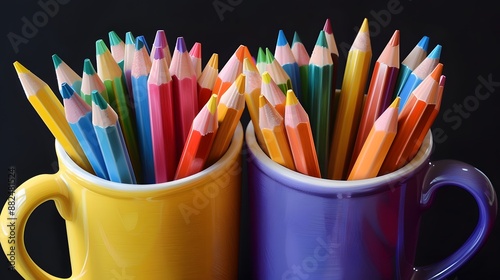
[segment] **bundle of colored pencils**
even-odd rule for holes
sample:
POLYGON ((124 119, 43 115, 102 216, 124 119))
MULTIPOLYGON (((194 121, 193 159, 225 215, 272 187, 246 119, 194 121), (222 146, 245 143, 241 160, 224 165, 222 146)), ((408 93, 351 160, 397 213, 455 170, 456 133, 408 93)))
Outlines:
POLYGON ((227 150, 245 107, 245 76, 243 72, 243 59, 251 57, 246 46, 241 44, 219 73, 218 56, 215 52, 203 69, 201 42, 196 42, 189 51, 183 37, 178 37, 172 54, 164 30, 157 30, 151 50, 144 36, 134 37, 131 32, 127 32, 123 41, 115 31, 109 32, 109 46, 101 39, 96 41, 96 69, 89 58, 84 60, 83 75, 79 75, 57 55, 53 55, 54 66, 63 105, 47 83, 42 80, 18 62, 13 63, 28 99, 58 141, 69 155, 79 166, 101 178, 116 182, 135 184, 149 184, 166 182, 183 178, 199 172, 218 161, 227 150))
POLYGON ((342 83, 337 83, 339 55, 332 30, 331 21, 327 19, 310 55, 295 31, 291 47, 282 30, 279 30, 274 56, 269 49, 259 48, 255 68, 248 66, 242 71, 248 75, 261 76, 261 89, 247 87, 247 105, 259 145, 272 160, 288 168, 310 176, 338 180, 354 180, 374 177, 392 172, 402 167, 416 155, 439 110, 445 79, 442 73, 443 65, 439 61, 442 46, 438 45, 427 55, 429 38, 424 36, 401 63, 400 60, 400 31, 396 30, 375 62, 371 71, 372 53, 368 20, 364 19, 348 53, 342 83))

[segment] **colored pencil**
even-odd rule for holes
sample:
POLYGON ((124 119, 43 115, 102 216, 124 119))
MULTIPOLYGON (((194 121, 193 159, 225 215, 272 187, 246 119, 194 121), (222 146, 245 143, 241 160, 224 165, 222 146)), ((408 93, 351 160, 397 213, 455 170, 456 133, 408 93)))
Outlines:
POLYGON ((263 48, 261 47, 258 48, 258 49, 256 61, 256 67, 261 75, 263 73, 266 71, 267 71, 267 59, 266 54, 263 48))
POLYGON ((291 50, 296 60, 298 65, 301 82, 300 81, 301 87, 299 93, 296 95, 306 109, 309 105, 305 102, 304 97, 308 95, 308 72, 310 56, 300 38, 297 32, 295 32, 294 35, 291 47, 291 50))
POLYGON ((243 62, 246 46, 240 45, 236 50, 231 56, 219 72, 213 88, 213 93, 218 95, 218 102, 224 93, 231 85, 242 72, 243 62))
POLYGON ((114 59, 119 66, 123 73, 124 73, 124 67, 125 47, 125 43, 119 36, 115 31, 112 31, 108 32, 110 51, 114 59))
POLYGON ((332 60, 333 67, 332 74, 332 88, 331 109, 330 111, 331 113, 332 122, 335 116, 334 111, 335 106, 338 102, 338 97, 336 94, 338 74, 339 70, 338 71, 339 65, 339 54, 335 38, 333 32, 332 24, 329 18, 327 18, 323 27, 330 52, 332 60))
POLYGON ((331 142, 331 134, 332 102, 331 102, 333 91, 332 86, 333 64, 330 51, 328 47, 326 38, 325 31, 321 30, 310 58, 308 74, 308 97, 310 98, 307 102, 310 107, 305 108, 309 115, 312 132, 319 163, 321 174, 328 175, 328 169, 329 153, 331 142))
POLYGON ((429 42, 429 36, 423 36, 420 40, 408 54, 405 58, 400 64, 400 68, 398 76, 394 90, 393 97, 394 98, 399 95, 408 77, 415 68, 424 60, 427 55, 427 53, 429 42))
POLYGON ((134 57, 131 72, 131 80, 134 105, 135 118, 137 130, 137 141, 141 164, 142 174, 141 183, 147 183, 145 184, 155 183, 154 163, 152 143, 150 116, 148 92, 148 79, 152 63, 150 59, 150 56, 146 48, 144 38, 140 36, 136 38, 136 40, 134 57))
MULTIPOLYGON (((261 89, 261 95, 265 96, 267 101, 273 106, 282 117, 284 117, 286 100, 285 96, 281 90, 272 78, 269 72, 265 71, 261 76, 261 82, 262 80, 261 89)), ((260 100, 259 103, 260 105, 260 100)))
POLYGON ((419 84, 411 94, 398 117, 398 132, 384 161, 379 172, 380 176, 394 171, 402 167, 411 159, 410 155, 414 150, 415 143, 425 127, 435 108, 438 94, 439 81, 443 67, 442 63, 438 63, 434 70, 419 84))
POLYGON ((270 158, 277 163, 282 165, 292 170, 296 170, 287 136, 283 117, 266 98, 263 94, 259 98, 259 125, 262 131, 264 139, 270 158))
POLYGON ((294 161, 294 164, 297 171, 303 174, 319 178, 321 178, 320 170, 312 133, 308 115, 302 106, 292 90, 288 90, 286 97, 285 118, 284 122, 290 147, 294 161))
POLYGON ((266 48, 266 64, 267 62, 266 70, 271 76, 277 85, 281 90, 284 95, 289 89, 293 89, 291 80, 289 76, 280 64, 275 58, 269 48, 266 48))
POLYGON ((396 30, 376 61, 371 75, 371 79, 365 101, 363 107, 361 118, 350 162, 351 169, 357 159, 362 147, 376 120, 386 109, 393 101, 393 92, 399 69, 399 49, 400 31, 396 30))
POLYGON ((329 171, 329 178, 338 180, 346 178, 350 160, 359 124, 362 111, 362 103, 365 94, 372 54, 369 30, 368 20, 365 18, 360 28, 348 53, 340 95, 335 118, 335 123, 333 127, 333 132, 330 152, 329 171))
POLYGON ((106 101, 102 98, 96 90, 92 94, 93 101, 92 108, 92 122, 96 135, 106 166, 108 172, 109 180, 121 183, 136 184, 136 180, 134 172, 122 132, 118 115, 106 101))
POLYGON ((214 94, 200 111, 192 122, 192 126, 190 130, 176 171, 175 178, 177 180, 191 175, 203 170, 206 161, 212 146, 218 128, 217 111, 217 101, 218 97, 214 94))
POLYGON ((256 66, 255 62, 256 63, 255 59, 250 52, 250 51, 247 46, 243 47, 243 60, 246 59, 248 59, 249 63, 251 63, 255 68, 256 66))
POLYGON ((61 87, 61 93, 63 100, 65 115, 67 121, 92 167, 97 176, 104 179, 109 179, 106 166, 92 123, 92 109, 76 92, 69 84, 63 83, 61 87))
POLYGON ((174 180, 177 165, 177 150, 175 138, 176 138, 174 110, 173 82, 168 67, 164 51, 159 47, 153 47, 152 53, 154 58, 148 80, 149 105, 152 141, 153 148, 154 166, 156 183, 160 183, 174 180))
POLYGON ((265 145, 262 133, 259 126, 259 97, 261 94, 261 86, 262 80, 261 75, 258 70, 255 64, 251 62, 249 58, 245 58, 244 60, 242 73, 245 75, 245 99, 246 107, 250 117, 250 119, 254 127, 255 134, 258 142, 263 151, 267 154, 267 148, 265 145))
POLYGON ((218 75, 218 54, 214 52, 205 66, 200 76, 197 80, 198 98, 198 112, 204 105, 209 99, 212 94, 213 88, 218 75))
POLYGON ((301 84, 299 67, 284 33, 283 30, 279 30, 278 37, 275 49, 274 57, 279 63, 290 78, 292 87, 297 96, 300 96, 301 88, 301 84))
MULTIPOLYGON (((169 45, 167 39, 166 34, 164 30, 157 30, 153 44, 154 47, 159 47, 163 50, 165 59, 167 63, 167 66, 170 67, 172 56, 169 45)), ((153 54, 151 52, 151 60, 154 60, 153 54)))
MULTIPOLYGON (((401 98, 401 106, 405 107, 404 106, 408 99, 411 93, 433 70, 439 62, 441 53, 442 46, 438 44, 427 56, 411 73, 404 84, 403 87, 398 96, 402 97, 401 98)), ((400 111, 403 109, 400 107, 400 111)))
POLYGON ((188 136, 191 125, 198 112, 198 105, 197 80, 195 72, 192 66, 191 59, 187 50, 185 42, 183 37, 178 37, 174 51, 172 56, 172 60, 169 69, 173 82, 173 90, 175 106, 174 107, 174 114, 176 129, 176 142, 178 154, 178 158, 188 136))
POLYGON ((60 90, 63 83, 66 83, 73 87, 78 94, 80 94, 80 91, 82 82, 82 78, 67 64, 56 54, 52 54, 52 58, 54 66, 58 85, 58 89, 60 90))
POLYGON ((124 58, 123 71, 125 78, 126 83, 128 92, 132 92, 131 76, 131 72, 135 50, 135 42, 136 40, 132 32, 127 32, 125 35, 125 43, 124 58))
POLYGON ((195 42, 191 49, 190 48, 189 54, 191 58, 193 66, 194 71, 195 70, 197 80, 200 77, 202 69, 202 46, 200 42, 195 42))
POLYGON ((245 98, 244 94, 245 90, 245 75, 241 73, 220 99, 217 109, 218 129, 206 162, 206 167, 210 166, 221 158, 227 150, 233 137, 236 127, 240 121, 241 116, 245 108, 245 98))
POLYGON ((84 152, 66 120, 64 110, 62 104, 47 83, 46 83, 16 60, 13 64, 24 91, 28 100, 55 138, 61 145, 73 161, 82 168, 87 171, 93 173, 93 170, 84 152))
POLYGON ((120 68, 112 56, 103 39, 96 40, 96 49, 97 73, 105 85, 109 100, 109 104, 118 115, 122 132, 135 173, 136 178, 140 179, 142 175, 140 160, 137 143, 135 122, 134 117, 134 113, 130 105, 134 102, 129 98, 124 77, 120 68))
POLYGON ((416 141, 413 150, 410 155, 410 158, 413 158, 416 154, 420 148, 425 138, 425 137, 431 128, 440 110, 444 88, 446 80, 446 76, 442 74, 439 81, 439 85, 437 93, 436 104, 433 111, 430 116, 421 132, 416 141))
POLYGON ((395 137, 397 132, 398 120, 398 108, 400 99, 398 96, 374 122, 370 131, 355 161, 347 179, 348 180, 353 180, 366 179, 376 177, 384 160, 395 137))
POLYGON ((90 107, 92 104, 92 91, 97 90, 102 97, 109 103, 109 99, 106 88, 104 84, 101 79, 96 72, 91 60, 87 58, 84 61, 83 71, 82 78, 82 83, 80 93, 81 96, 90 107))

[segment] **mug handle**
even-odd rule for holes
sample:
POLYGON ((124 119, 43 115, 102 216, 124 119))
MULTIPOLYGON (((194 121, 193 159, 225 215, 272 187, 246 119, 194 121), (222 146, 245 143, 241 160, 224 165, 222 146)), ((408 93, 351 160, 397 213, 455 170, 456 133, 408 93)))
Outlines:
POLYGON ((4 253, 14 266, 12 268, 19 272, 26 279, 63 279, 54 276, 41 269, 30 257, 26 249, 24 241, 24 230, 29 217, 34 210, 44 202, 51 200, 55 202, 57 208, 62 217, 66 220, 70 219, 70 213, 69 192, 59 173, 49 174, 38 175, 21 184, 8 199, 4 206, 0 215, 0 240, 4 253))
POLYGON ((495 191, 490 181, 487 176, 476 168, 460 161, 452 160, 440 160, 435 162, 431 162, 423 183, 423 187, 421 201, 422 206, 426 207, 430 205, 436 190, 443 186, 452 185, 463 188, 471 194, 475 200, 479 209, 479 215, 478 222, 473 232, 461 247, 450 256, 439 262, 431 265, 420 267, 416 267, 413 275, 412 280, 420 280, 441 279, 446 277, 455 271, 465 263, 481 248, 492 229, 497 213, 497 199, 495 191))

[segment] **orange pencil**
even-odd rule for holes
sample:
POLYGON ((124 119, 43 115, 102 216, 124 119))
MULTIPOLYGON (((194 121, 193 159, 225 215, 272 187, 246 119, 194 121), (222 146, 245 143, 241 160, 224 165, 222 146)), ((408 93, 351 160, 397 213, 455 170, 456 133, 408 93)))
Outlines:
POLYGON ((372 73, 371 80, 363 107, 361 118, 354 147, 350 161, 350 169, 353 166, 375 121, 386 109, 391 103, 393 99, 392 97, 399 70, 399 45, 400 31, 396 30, 375 63, 372 73))
POLYGON ((395 137, 397 132, 398 108, 401 99, 398 96, 392 103, 375 121, 364 143, 349 175, 347 180, 356 180, 376 177, 384 160, 395 137))
POLYGON ((436 105, 432 113, 416 141, 412 153, 410 154, 410 158, 413 158, 420 148, 421 145, 424 139, 435 120, 440 110, 442 98, 443 93, 446 80, 446 76, 445 75, 441 75, 439 82, 439 86, 438 88, 436 105))
POLYGON ((261 94, 261 86, 262 80, 261 75, 257 68, 255 63, 251 62, 251 59, 247 58, 244 58, 243 69, 242 71, 246 78, 245 81, 245 99, 246 107, 253 125, 257 140, 262 150, 267 154, 267 148, 265 145, 263 138, 262 133, 259 126, 259 97, 261 94))
POLYGON ((205 66, 200 76, 197 80, 198 87, 198 112, 204 105, 209 99, 212 94, 212 90, 214 86, 218 73, 218 53, 213 53, 211 57, 205 66))
POLYGON ((289 143, 296 169, 298 172, 315 177, 321 178, 320 168, 312 135, 311 127, 307 113, 299 102, 293 90, 288 90, 286 96, 285 119, 285 125, 289 143))
POLYGON ((218 128, 217 111, 217 95, 212 95, 207 103, 197 115, 194 120, 181 155, 181 157, 175 175, 175 179, 180 179, 195 174, 203 169, 211 148, 218 128))
POLYGON ((266 98, 263 94, 259 99, 259 123, 270 158, 277 163, 282 165, 292 170, 296 170, 287 136, 283 117, 266 98))
POLYGON ((211 165, 221 158, 227 150, 233 137, 236 127, 239 122, 245 106, 245 98, 244 94, 245 86, 245 75, 241 73, 220 99, 220 101, 217 107, 218 129, 210 152, 206 164, 207 167, 211 165))
MULTIPOLYGON (((261 94, 266 97, 266 99, 278 112, 284 118, 285 111, 286 97, 267 71, 265 71, 262 76, 261 94)), ((260 100, 259 103, 260 105, 260 100)))
POLYGON ((403 166, 411 159, 410 155, 421 132, 432 114, 436 105, 439 82, 443 67, 443 63, 439 63, 434 69, 415 89, 410 95, 407 101, 404 105, 398 118, 398 132, 388 153, 386 158, 383 163, 380 170, 379 175, 387 174, 396 170, 403 166))
POLYGON ((245 54, 245 48, 247 47, 241 44, 229 59, 220 71, 214 85, 212 93, 217 94, 218 98, 219 103, 220 98, 224 93, 231 85, 242 72, 243 61, 245 54))

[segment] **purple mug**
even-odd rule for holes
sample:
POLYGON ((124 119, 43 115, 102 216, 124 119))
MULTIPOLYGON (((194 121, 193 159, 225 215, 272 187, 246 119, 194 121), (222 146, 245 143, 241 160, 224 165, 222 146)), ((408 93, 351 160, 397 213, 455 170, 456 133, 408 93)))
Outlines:
POLYGON ((251 121, 246 128, 246 143, 249 155, 248 164, 252 245, 252 255, 254 279, 264 280, 341 279, 441 279, 451 274, 471 258, 484 243, 492 229, 497 212, 497 197, 489 179, 479 170, 465 163, 454 160, 443 160, 431 162, 429 158, 432 150, 432 135, 428 133, 417 155, 407 164, 397 171, 371 179, 348 181, 331 180, 316 178, 293 171, 274 162, 262 151, 256 140, 251 121), (431 204, 434 192, 444 185, 452 185, 465 189, 473 196, 479 209, 479 219, 474 231, 460 248, 444 260, 429 266, 415 267, 415 257, 420 221, 423 211, 431 204))

